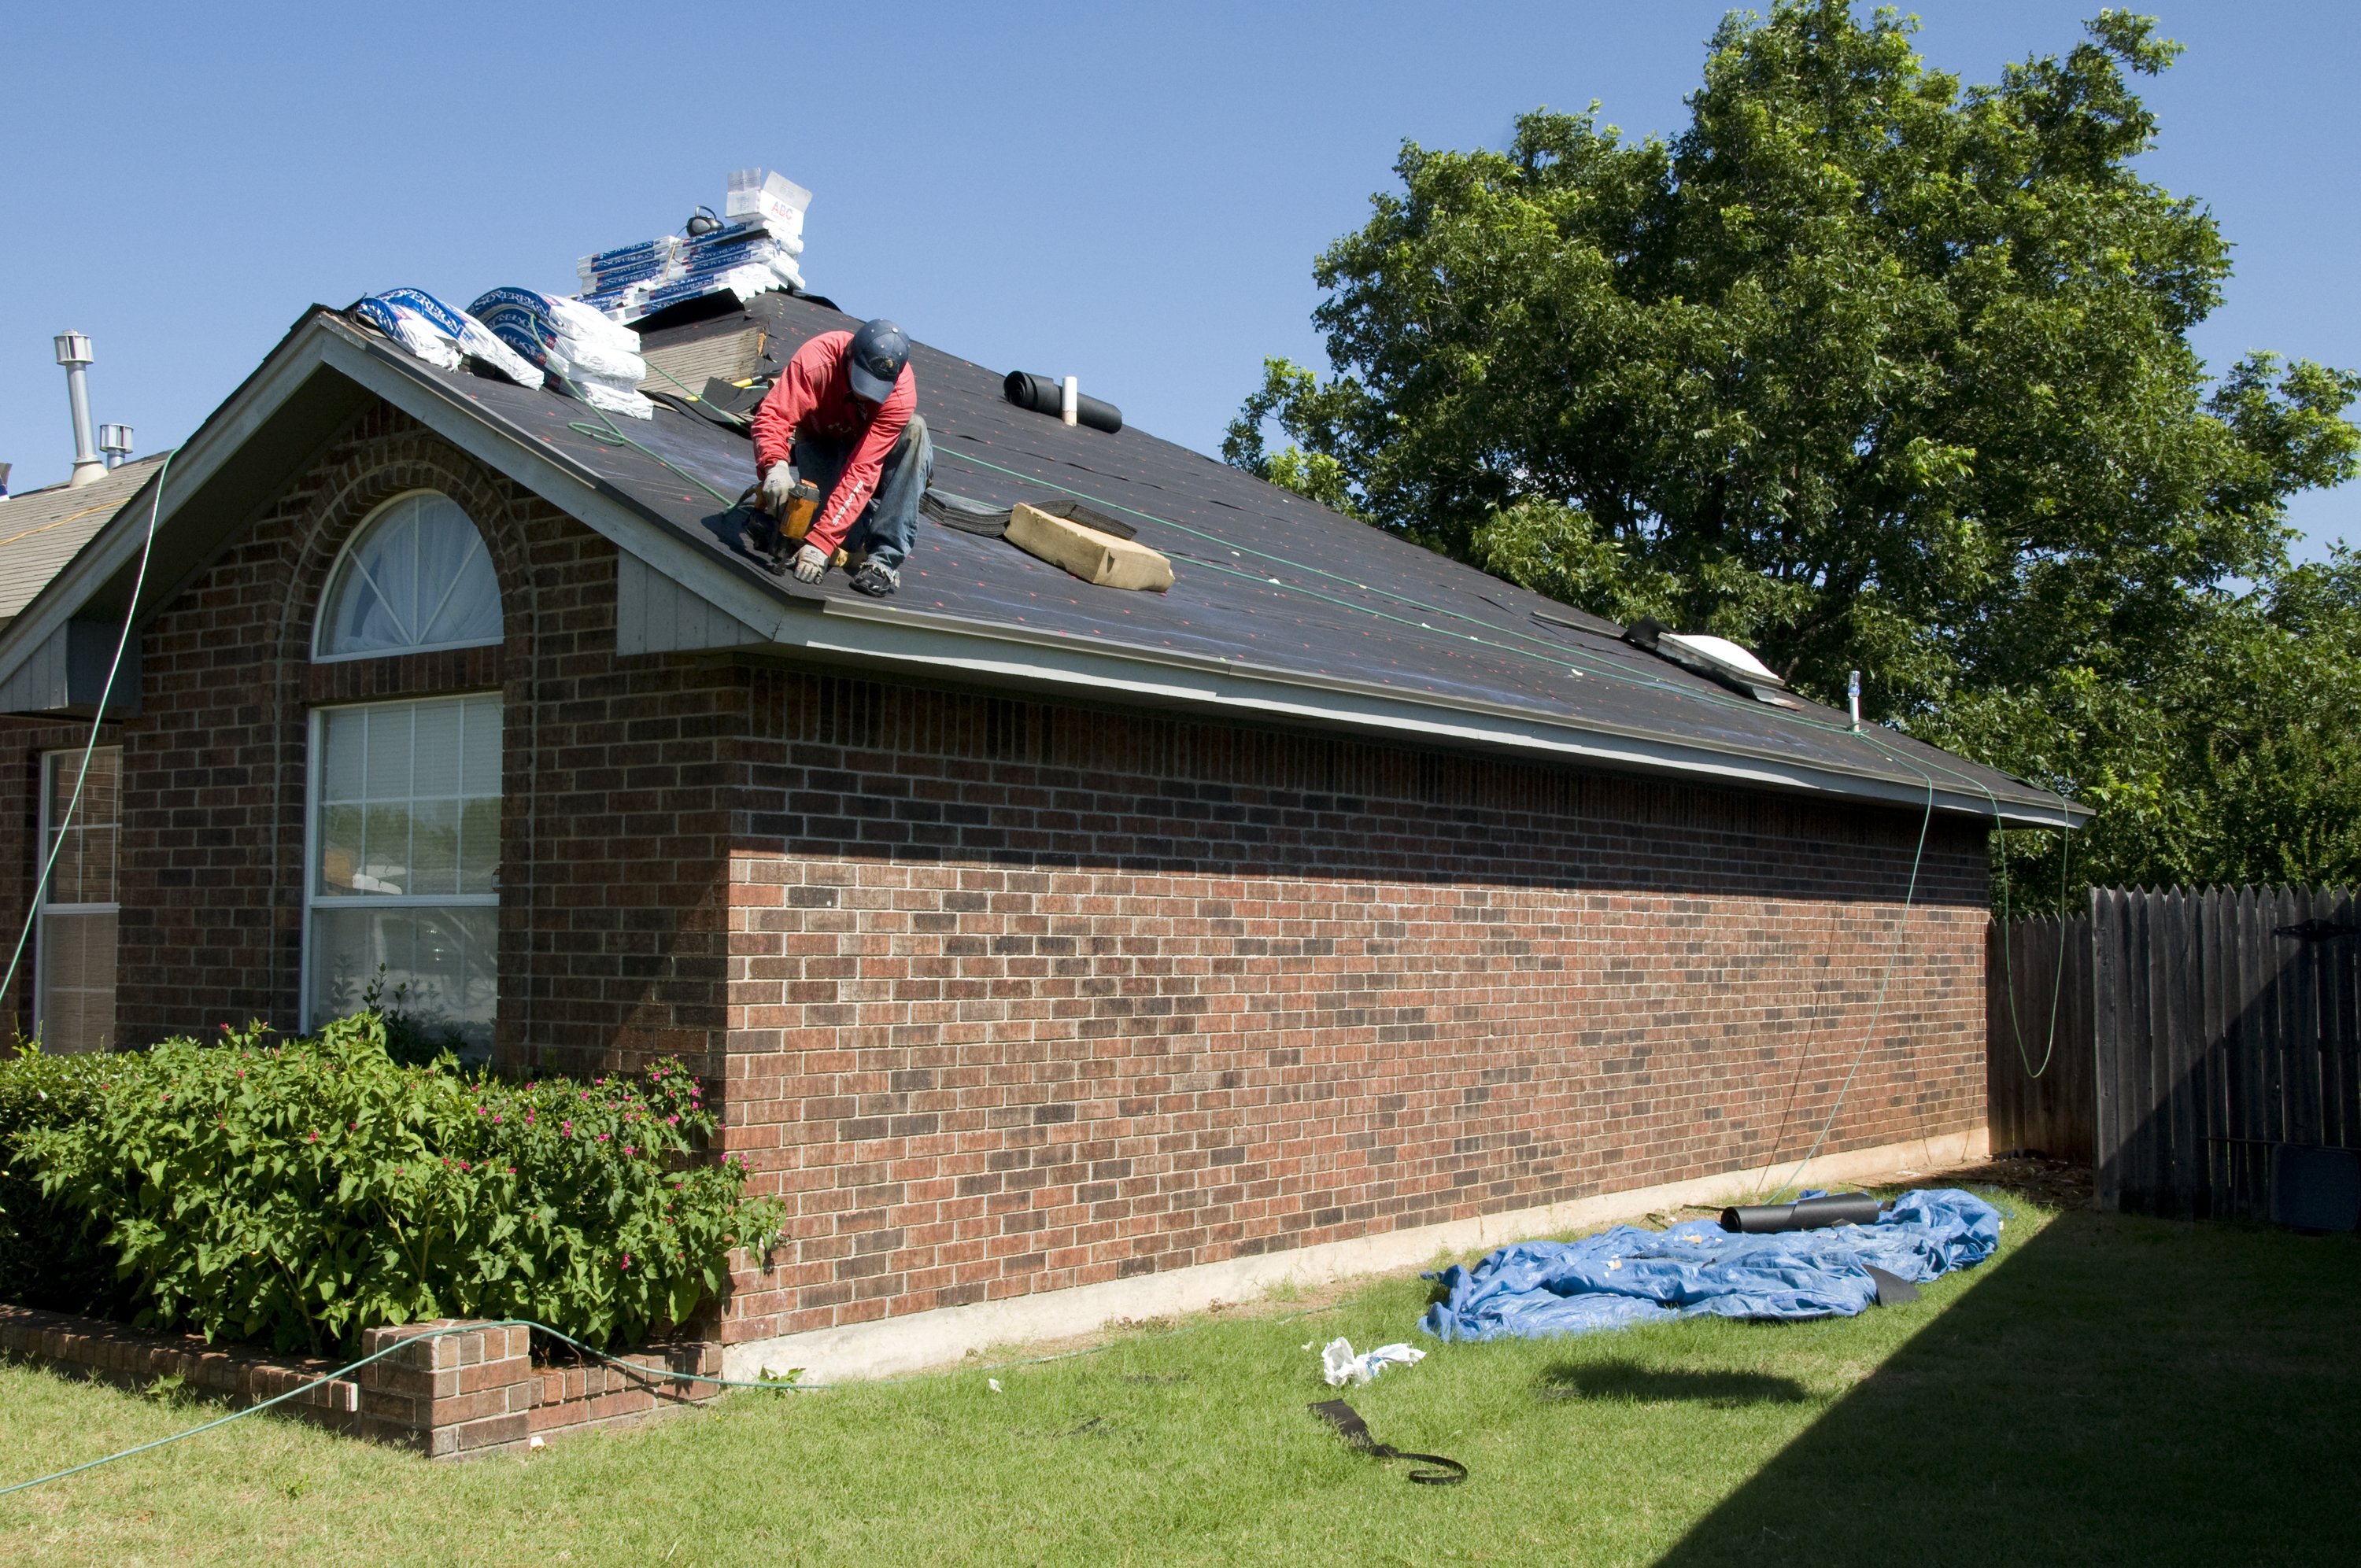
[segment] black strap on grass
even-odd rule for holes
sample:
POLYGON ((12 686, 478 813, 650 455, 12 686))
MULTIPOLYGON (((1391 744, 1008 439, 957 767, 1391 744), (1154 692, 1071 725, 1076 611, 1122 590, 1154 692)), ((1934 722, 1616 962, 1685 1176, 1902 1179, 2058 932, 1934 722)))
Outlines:
POLYGON ((1403 1451, 1375 1442, 1366 1422, 1346 1401, 1339 1399, 1311 1404, 1307 1409, 1333 1424, 1350 1445, 1380 1459, 1399 1458, 1447 1468, 1450 1473, 1433 1469, 1410 1471, 1406 1478, 1414 1485, 1456 1485, 1468 1477, 1466 1465, 1444 1456, 1403 1451))
POLYGON ((1918 1300, 1920 1293, 1915 1284, 1890 1272, 1872 1266, 1863 1265, 1875 1288, 1877 1305, 1890 1307, 1918 1300))

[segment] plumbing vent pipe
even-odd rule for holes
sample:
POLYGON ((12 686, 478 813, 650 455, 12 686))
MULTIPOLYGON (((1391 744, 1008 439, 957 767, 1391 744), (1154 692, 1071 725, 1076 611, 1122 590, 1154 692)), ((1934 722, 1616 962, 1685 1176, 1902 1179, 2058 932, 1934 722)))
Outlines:
POLYGON ((80 488, 104 477, 106 466, 94 448, 85 371, 93 361, 92 342, 87 334, 68 331, 53 337, 57 363, 67 370, 76 454, 68 486, 80 488))
POLYGON ((102 424, 99 428, 98 444, 101 451, 105 455, 106 467, 111 470, 128 459, 134 448, 132 427, 121 424, 102 424))
POLYGON ((1120 432, 1124 421, 1120 409, 1101 400, 1079 393, 1078 378, 1057 378, 1018 371, 1009 373, 1003 383, 1007 401, 1027 411, 1066 419, 1070 395, 1073 422, 1112 434, 1120 432))
POLYGON ((0 500, 5 500, 7 497, 7 479, 12 467, 11 463, 0 462, 0 500))

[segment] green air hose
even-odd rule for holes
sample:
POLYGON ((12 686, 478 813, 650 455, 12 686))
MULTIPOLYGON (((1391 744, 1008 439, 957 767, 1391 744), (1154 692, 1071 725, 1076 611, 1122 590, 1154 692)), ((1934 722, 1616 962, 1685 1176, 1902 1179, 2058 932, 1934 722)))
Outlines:
MULTIPOLYGON (((417 1343, 443 1336, 503 1327, 525 1327, 588 1354, 628 1367, 631 1372, 650 1378, 705 1384, 726 1388, 753 1388, 775 1393, 831 1391, 853 1387, 894 1386, 923 1380, 916 1377, 863 1380, 856 1384, 807 1384, 783 1379, 752 1381, 647 1367, 611 1354, 532 1320, 510 1319, 475 1321, 416 1334, 286 1392, 194 1428, 37 1478, 0 1487, 0 1496, 35 1487, 207 1432, 291 1399, 417 1343)), ((1062 1361, 1102 1353, 1126 1342, 1113 1341, 1074 1351, 960 1368, 961 1372, 984 1373, 1062 1361)), ((1280 1324, 1337 1310, 1340 1302, 1267 1321, 1280 1324)), ((1201 1325, 1191 1324, 1154 1338, 1168 1339, 1192 1332, 1201 1325)))

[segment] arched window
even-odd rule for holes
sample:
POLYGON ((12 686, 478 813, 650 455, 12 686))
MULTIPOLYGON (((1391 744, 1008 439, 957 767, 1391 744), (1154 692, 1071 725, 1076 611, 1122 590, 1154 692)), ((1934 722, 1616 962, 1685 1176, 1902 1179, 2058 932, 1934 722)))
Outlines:
POLYGON ((464 511, 445 496, 431 492, 415 492, 389 502, 362 525, 332 575, 315 632, 314 659, 335 660, 495 643, 503 638, 498 581, 481 535, 464 511))

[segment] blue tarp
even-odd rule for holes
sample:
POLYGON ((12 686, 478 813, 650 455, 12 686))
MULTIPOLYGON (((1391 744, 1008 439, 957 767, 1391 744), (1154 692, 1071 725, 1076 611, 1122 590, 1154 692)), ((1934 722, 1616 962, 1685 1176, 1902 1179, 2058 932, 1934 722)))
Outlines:
POLYGON ((1422 1320, 1422 1328, 1445 1341, 1558 1335, 1706 1314, 1751 1319, 1791 1319, 1858 1314, 1876 1297, 1869 1265, 1916 1284, 1984 1260, 1998 1247, 2001 1215, 1993 1206, 1963 1190, 1936 1190, 1906 1193, 1872 1225, 1761 1235, 1730 1234, 1710 1221, 1682 1224, 1660 1233, 1626 1225, 1572 1243, 1526 1242, 1498 1249, 1471 1270, 1455 1266, 1436 1276, 1449 1292, 1422 1320))

